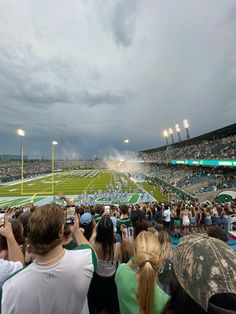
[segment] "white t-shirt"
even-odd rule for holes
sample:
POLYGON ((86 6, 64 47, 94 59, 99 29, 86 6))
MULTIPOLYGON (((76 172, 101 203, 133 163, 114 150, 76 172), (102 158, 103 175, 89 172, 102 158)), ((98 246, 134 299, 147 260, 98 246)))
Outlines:
POLYGON ((23 266, 22 263, 17 261, 17 262, 5 260, 4 259, 0 259, 0 286, 2 286, 5 280, 11 275, 15 272, 19 270, 24 267, 23 266))
POLYGON ((33 263, 5 282, 2 288, 2 314, 18 314, 22 313, 33 314, 49 314, 62 313, 73 314, 78 313, 85 314, 89 314, 87 299, 87 295, 89 287, 95 267, 96 262, 93 258, 91 248, 83 244, 82 249, 74 250, 65 250, 65 255, 55 266, 45 267, 33 263))
POLYGON ((163 220, 166 222, 170 222, 171 220, 171 212, 169 208, 166 210, 164 210, 163 215, 163 220))

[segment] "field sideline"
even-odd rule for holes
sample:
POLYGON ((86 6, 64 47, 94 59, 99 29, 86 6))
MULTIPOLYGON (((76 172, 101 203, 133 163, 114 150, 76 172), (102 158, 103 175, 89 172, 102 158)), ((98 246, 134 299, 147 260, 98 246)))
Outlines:
POLYGON ((160 202, 166 200, 166 196, 161 193, 159 188, 154 188, 147 183, 137 183, 122 174, 106 170, 75 170, 63 172, 55 173, 54 184, 54 193, 52 193, 52 176, 50 175, 38 178, 26 179, 23 185, 24 195, 21 194, 21 182, 14 183, 10 181, 8 185, 0 185, 0 207, 7 205, 11 200, 14 205, 23 205, 29 201, 34 194, 33 201, 36 203, 42 201, 45 197, 50 196, 61 194, 77 196, 84 195, 99 195, 98 199, 100 203, 107 202, 104 197, 113 190, 120 190, 123 197, 119 202, 135 203, 139 201, 142 195, 142 201, 153 201, 157 198, 160 202))

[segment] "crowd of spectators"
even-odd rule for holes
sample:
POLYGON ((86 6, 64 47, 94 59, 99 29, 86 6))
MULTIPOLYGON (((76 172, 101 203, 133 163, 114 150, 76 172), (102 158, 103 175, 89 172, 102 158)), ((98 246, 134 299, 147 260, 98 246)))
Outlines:
POLYGON ((172 185, 192 194, 208 192, 213 191, 219 191, 225 189, 230 189, 236 187, 236 175, 235 171, 221 168, 207 167, 200 166, 196 167, 195 166, 175 165, 163 165, 157 164, 154 166, 152 166, 147 174, 153 177, 158 177, 171 184, 172 185))
MULTIPOLYGON (((41 175, 46 174, 51 172, 51 162, 47 161, 28 161, 24 163, 23 172, 24 170, 24 178, 38 176, 36 175, 41 175)), ((21 167, 20 163, 16 165, 17 164, 13 164, 7 165, 5 162, 2 166, 0 163, 0 180, 4 181, 4 179, 9 179, 13 180, 17 178, 20 178, 21 174, 21 167)))
POLYGON ((169 160, 203 159, 221 159, 225 160, 232 159, 236 159, 236 135, 232 136, 229 136, 221 139, 209 141, 207 140, 203 141, 198 144, 192 144, 186 143, 186 145, 178 146, 174 145, 170 145, 158 150, 154 152, 144 152, 139 154, 139 158, 145 161, 154 162, 165 162, 169 160))
MULTIPOLYGON (((65 170, 94 169, 106 169, 106 162, 102 160, 69 160, 62 161, 64 160, 55 161, 55 171, 61 170, 65 170)), ((24 162, 24 178, 38 176, 36 175, 41 175, 49 173, 52 171, 52 165, 51 161, 45 160, 28 160, 24 162)), ((15 180, 21 178, 21 161, 15 162, 0 161, 0 180, 4 181, 15 180)))
POLYGON ((3 210, 0 217, 0 283, 2 287, 1 308, 3 314, 28 313, 42 314, 47 313, 100 313, 143 314, 160 313, 164 314, 191 313, 236 313, 236 252, 226 242, 228 238, 227 226, 230 215, 236 213, 236 204, 232 202, 222 204, 185 201, 128 205, 110 206, 99 205, 89 206, 85 205, 75 206, 74 201, 62 194, 58 197, 64 201, 64 205, 52 203, 37 208, 32 204, 20 208, 9 207, 3 210), (174 248, 170 237, 181 238, 180 243, 174 248))

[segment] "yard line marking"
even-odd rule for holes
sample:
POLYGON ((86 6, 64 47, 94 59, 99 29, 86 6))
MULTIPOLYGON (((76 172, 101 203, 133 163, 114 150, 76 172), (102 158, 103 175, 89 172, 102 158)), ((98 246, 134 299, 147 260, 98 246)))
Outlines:
POLYGON ((15 199, 12 199, 8 200, 10 199, 3 201, 0 202, 0 207, 3 206, 7 205, 8 204, 14 200, 15 199))
MULTIPOLYGON (((98 177, 94 177, 91 181, 83 191, 83 193, 87 192, 87 190, 97 178, 98 177)), ((102 174, 103 172, 104 171, 99 172, 102 174)))

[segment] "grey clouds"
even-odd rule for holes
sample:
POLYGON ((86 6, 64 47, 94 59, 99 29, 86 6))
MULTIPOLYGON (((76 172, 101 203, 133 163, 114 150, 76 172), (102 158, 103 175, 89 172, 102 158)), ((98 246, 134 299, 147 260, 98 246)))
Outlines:
POLYGON ((57 150, 58 157, 78 156, 85 158, 110 154, 115 150, 122 151, 136 151, 163 145, 162 130, 173 126, 187 117, 190 122, 190 135, 194 136, 235 122, 236 112, 236 18, 236 6, 234 0, 157 0, 72 1, 68 2, 26 0, 20 1, 0 1, 0 153, 17 153, 19 145, 15 130, 20 127, 26 130, 25 146, 28 155, 50 155, 50 143, 52 139, 60 141, 57 150), (126 146, 122 141, 129 137, 130 143, 126 146))

